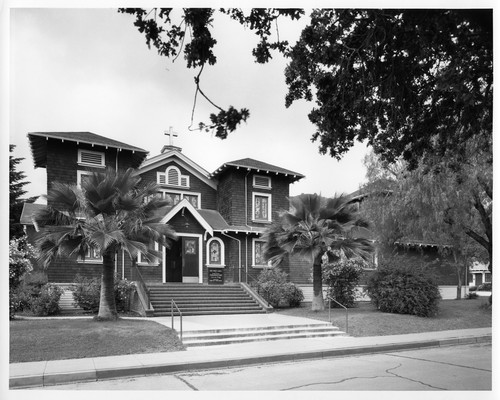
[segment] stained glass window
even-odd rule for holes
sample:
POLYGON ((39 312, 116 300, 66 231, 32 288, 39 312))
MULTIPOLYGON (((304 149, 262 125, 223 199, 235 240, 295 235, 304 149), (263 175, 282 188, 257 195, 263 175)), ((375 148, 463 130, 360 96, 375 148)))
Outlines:
POLYGON ((220 264, 221 262, 221 247, 219 242, 214 240, 210 243, 210 250, 209 248, 210 254, 210 264, 220 264))
POLYGON ((268 220, 268 214, 269 198, 265 196, 261 196, 255 195, 254 203, 255 209, 255 213, 254 218, 257 220, 268 220))
POLYGON ((165 193, 165 199, 170 200, 170 205, 173 206, 177 205, 180 201, 181 199, 181 195, 176 193, 165 193))
POLYGON ((255 265, 266 265, 266 263, 264 259, 264 243, 266 242, 260 241, 255 241, 254 244, 254 257, 255 265))
POLYGON ((198 196, 196 195, 190 195, 184 194, 184 198, 188 200, 193 206, 193 207, 198 208, 198 196))

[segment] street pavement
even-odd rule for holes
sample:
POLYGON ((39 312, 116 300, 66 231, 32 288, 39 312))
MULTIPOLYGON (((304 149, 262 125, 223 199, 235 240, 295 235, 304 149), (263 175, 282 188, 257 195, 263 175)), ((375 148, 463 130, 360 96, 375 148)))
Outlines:
MULTIPOLYGON (((160 374, 103 381, 85 382, 43 387, 46 390, 109 390, 216 391, 336 391, 344 390, 357 391, 489 391, 492 387, 492 355, 490 342, 470 345, 451 346, 403 351, 311 360, 307 360, 204 370, 186 371, 170 374, 160 374)), ((484 400, 485 396, 483 392, 477 398, 484 400)))
MULTIPOLYGON (((16 363, 10 364, 9 388, 39 387, 85 381, 98 381, 110 379, 208 369, 279 362, 326 358, 427 348, 432 348, 463 344, 491 343, 492 337, 492 328, 479 328, 476 329, 430 332, 414 334, 368 337, 345 337, 294 339, 194 348, 178 352, 127 355, 107 357, 16 363)), ((248 316, 242 315, 240 319, 242 324, 248 323, 248 316)), ((219 325, 225 318, 211 318, 219 325)), ((237 317, 229 319, 232 324, 236 324, 237 317)))

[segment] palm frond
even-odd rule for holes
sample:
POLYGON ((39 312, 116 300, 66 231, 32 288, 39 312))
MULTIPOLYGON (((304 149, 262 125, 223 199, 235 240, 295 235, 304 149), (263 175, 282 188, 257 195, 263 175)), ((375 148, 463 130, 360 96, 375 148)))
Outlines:
POLYGON ((132 169, 117 173, 110 168, 103 173, 94 173, 82 183, 83 190, 61 185, 56 185, 58 189, 52 198, 67 197, 62 210, 57 209, 58 203, 40 213, 39 219, 43 224, 37 244, 41 250, 41 260, 45 265, 57 257, 78 255, 83 256, 90 247, 100 250, 102 255, 106 252, 122 249, 134 258, 140 251, 147 258, 158 257, 160 253, 149 248, 152 242, 156 242, 163 246, 170 247, 173 240, 178 238, 171 226, 159 223, 156 212, 159 207, 163 207, 169 203, 154 196, 158 189, 154 183, 138 187, 140 179, 132 169))
POLYGON ((51 189, 48 194, 47 198, 49 204, 57 204, 60 211, 64 211, 70 214, 75 214, 80 207, 79 197, 77 193, 76 193, 78 189, 74 186, 63 184, 59 182, 53 182, 51 189))
POLYGON ((357 214, 357 209, 350 204, 347 197, 340 196, 327 200, 323 208, 321 197, 315 194, 303 194, 292 199, 290 210, 281 212, 278 222, 269 227, 263 237, 266 241, 264 256, 268 259, 281 259, 287 254, 299 256, 313 261, 332 248, 345 248, 346 253, 350 255, 358 254, 362 257, 368 257, 372 250, 371 244, 368 240, 354 237, 353 232, 355 227, 367 227, 368 223, 357 214))

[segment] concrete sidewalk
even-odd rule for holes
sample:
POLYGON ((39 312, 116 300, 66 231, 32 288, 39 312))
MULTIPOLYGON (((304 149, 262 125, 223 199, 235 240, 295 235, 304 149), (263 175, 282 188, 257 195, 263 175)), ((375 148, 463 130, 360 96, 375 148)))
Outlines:
MULTIPOLYGON (((189 370, 217 368, 275 362, 344 356, 433 347, 488 342, 492 342, 492 328, 430 332, 400 335, 356 338, 352 337, 314 338, 272 341, 197 348, 178 352, 141 354, 66 360, 18 363, 10 364, 10 373, 9 388, 45 386, 82 381, 93 381, 134 376, 176 372, 189 370)), ((196 324, 203 323, 196 320, 196 324)))

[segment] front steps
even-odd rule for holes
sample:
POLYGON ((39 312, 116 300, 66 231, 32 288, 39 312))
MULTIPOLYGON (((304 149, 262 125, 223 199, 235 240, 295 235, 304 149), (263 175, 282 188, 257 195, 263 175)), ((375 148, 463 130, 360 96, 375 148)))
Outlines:
MULTIPOLYGON (((149 285, 150 293, 150 300, 153 306, 155 316, 171 316, 171 300, 173 299, 181 311, 183 316, 208 315, 245 314, 265 313, 265 311, 253 297, 251 297, 239 284, 229 285, 180 284, 166 284, 162 285, 149 285)), ((174 315, 178 315, 177 311, 174 307, 174 315)))
POLYGON ((318 324, 300 325, 273 326, 250 328, 244 328, 238 329, 234 328, 228 329, 220 329, 196 331, 187 331, 183 332, 183 344, 187 347, 193 347, 236 344, 263 341, 292 339, 329 337, 346 336, 345 332, 341 331, 337 328, 328 323, 316 323, 318 324))
POLYGON ((74 305, 73 292, 69 287, 62 286, 63 292, 60 298, 59 302, 60 314, 63 315, 74 315, 83 314, 85 311, 78 306, 74 305))

